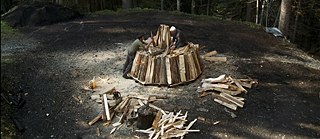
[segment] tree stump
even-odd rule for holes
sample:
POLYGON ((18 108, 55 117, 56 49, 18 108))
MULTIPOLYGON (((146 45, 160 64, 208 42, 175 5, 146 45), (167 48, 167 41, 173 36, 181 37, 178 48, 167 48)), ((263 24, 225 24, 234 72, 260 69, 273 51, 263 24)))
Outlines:
POLYGON ((142 129, 147 129, 153 126, 152 125, 152 124, 155 117, 154 110, 154 109, 146 105, 144 105, 139 108, 137 114, 138 112, 137 124, 137 128, 142 129))

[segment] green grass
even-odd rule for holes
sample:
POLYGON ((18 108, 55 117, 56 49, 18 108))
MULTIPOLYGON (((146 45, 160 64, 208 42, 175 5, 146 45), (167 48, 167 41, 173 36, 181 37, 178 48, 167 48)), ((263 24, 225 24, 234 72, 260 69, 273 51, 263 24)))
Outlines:
MULTIPOLYGON (((11 119, 10 120, 10 116, 14 113, 15 109, 1 96, 1 139, 8 139, 15 138, 17 137, 16 133, 17 133, 11 119)), ((1 22, 1 42, 13 39, 17 39, 22 38, 23 35, 16 29, 13 28, 9 26, 6 22, 2 21, 1 22)), ((1 94, 7 98, 7 97, 9 93, 8 91, 13 89, 14 84, 13 83, 13 79, 6 77, 4 77, 6 76, 1 74, 1 94)), ((1 69, 6 67, 6 65, 13 64, 14 60, 10 57, 1 55, 1 69)))
POLYGON ((1 21, 1 41, 3 41, 13 38, 18 38, 22 37, 22 35, 18 30, 11 27, 4 21, 1 21))

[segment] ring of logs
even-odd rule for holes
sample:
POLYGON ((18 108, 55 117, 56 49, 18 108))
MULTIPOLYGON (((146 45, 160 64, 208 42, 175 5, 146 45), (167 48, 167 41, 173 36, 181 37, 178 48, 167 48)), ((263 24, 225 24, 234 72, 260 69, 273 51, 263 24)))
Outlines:
POLYGON ((141 50, 136 53, 131 70, 129 74, 132 78, 136 80, 145 85, 167 85, 171 86, 181 84, 192 81, 198 78, 202 71, 202 65, 200 60, 199 51, 199 45, 197 44, 189 43, 185 46, 174 50, 173 51, 169 49, 168 44, 170 44, 171 40, 168 40, 169 26, 164 25, 160 25, 158 29, 157 35, 153 37, 155 42, 156 46, 149 48, 149 51, 141 50), (163 49, 163 44, 167 44, 166 46, 166 50, 163 49), (166 37, 160 37, 164 35, 166 37), (161 47, 155 47, 159 45, 161 47), (161 41, 158 39, 161 38, 161 41))

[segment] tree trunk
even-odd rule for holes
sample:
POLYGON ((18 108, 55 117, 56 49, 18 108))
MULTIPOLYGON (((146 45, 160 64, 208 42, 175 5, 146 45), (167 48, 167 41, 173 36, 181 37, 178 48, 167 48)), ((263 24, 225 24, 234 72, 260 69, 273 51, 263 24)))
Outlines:
POLYGON ((290 18, 290 14, 291 10, 292 0, 282 0, 281 5, 280 15, 279 22, 279 28, 281 32, 282 30, 283 35, 286 36, 288 35, 288 30, 290 18))
POLYGON ((259 14, 259 0, 257 0, 256 3, 256 24, 258 24, 258 20, 259 16, 258 18, 259 14))
POLYGON ((251 2, 247 2, 246 15, 246 21, 250 22, 251 20, 251 15, 252 7, 252 3, 251 2))
POLYGON ((265 9, 265 3, 266 5, 265 0, 263 0, 262 7, 262 9, 260 17, 260 23, 259 23, 261 26, 263 19, 263 17, 265 9))
POLYGON ((128 9, 132 8, 132 0, 122 0, 122 8, 124 9, 128 9))
POLYGON ((138 7, 139 5, 138 6, 138 1, 136 0, 132 0, 133 6, 132 4, 133 7, 132 8, 138 7))
POLYGON ((194 12, 195 8, 195 0, 192 0, 191 7, 191 13, 194 14, 195 14, 195 10, 194 12))
POLYGON ((300 11, 301 5, 301 0, 298 0, 298 6, 297 7, 295 20, 294 27, 294 31, 292 39, 294 43, 296 41, 295 37, 296 38, 297 24, 298 24, 300 11))
POLYGON ((163 12, 164 8, 164 0, 161 0, 161 9, 163 12))
POLYGON ((207 7, 207 15, 209 15, 210 4, 210 0, 208 0, 207 7))
POLYGON ((177 0, 177 11, 179 11, 180 12, 181 8, 180 10, 181 4, 181 0, 177 0))

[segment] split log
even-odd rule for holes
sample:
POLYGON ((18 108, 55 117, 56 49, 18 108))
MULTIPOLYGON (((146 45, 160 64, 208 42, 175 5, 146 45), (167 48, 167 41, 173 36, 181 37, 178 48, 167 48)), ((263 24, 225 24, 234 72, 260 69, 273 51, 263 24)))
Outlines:
POLYGON ((152 65, 152 58, 150 55, 148 58, 147 71, 146 72, 145 83, 148 84, 152 83, 152 79, 151 81, 152 78, 150 78, 151 74, 151 71, 152 67, 151 69, 152 65))
POLYGON ((229 76, 229 79, 233 81, 241 90, 243 92, 247 92, 247 90, 243 88, 241 84, 235 79, 234 79, 229 76))
POLYGON ((241 101, 228 94, 224 93, 220 93, 220 97, 221 96, 226 99, 240 107, 243 107, 244 103, 244 102, 241 101))
POLYGON ((111 120, 109 109, 109 107, 107 99, 107 95, 105 94, 103 94, 104 105, 106 117, 108 121, 111 120))
POLYGON ((92 125, 102 118, 102 113, 101 113, 93 119, 88 123, 90 126, 92 125))
POLYGON ((222 75, 218 76, 220 77, 214 78, 210 78, 204 79, 200 82, 207 82, 214 83, 221 82, 219 83, 227 81, 226 80, 226 75, 224 74, 222 75))
POLYGON ((160 111, 158 111, 154 120, 152 124, 153 129, 157 130, 158 128, 159 122, 161 118, 162 114, 160 111))
POLYGON ((207 82, 203 83, 201 87, 204 88, 221 88, 228 89, 229 87, 229 85, 223 84, 219 84, 221 83, 216 84, 206 83, 207 82))
POLYGON ((195 78, 196 74, 196 70, 195 72, 196 68, 196 67, 194 63, 193 57, 191 53, 190 52, 187 56, 187 58, 189 62, 189 68, 190 80, 195 78))
POLYGON ((180 74, 181 82, 183 82, 187 81, 186 76, 186 75, 185 60, 184 55, 179 55, 179 66, 180 74))
POLYGON ((155 81, 155 77, 154 79, 155 71, 154 73, 155 68, 156 60, 153 56, 151 59, 151 65, 150 69, 151 67, 150 71, 149 80, 150 83, 154 83, 155 81))
POLYGON ((136 53, 133 63, 130 73, 130 74, 132 77, 136 77, 135 73, 136 71, 137 69, 138 71, 137 65, 137 63, 136 65, 138 58, 139 60, 139 55, 137 54, 136 53))
POLYGON ((172 78, 171 69, 170 58, 168 57, 166 57, 166 65, 167 79, 168 84, 172 84, 172 78))
POLYGON ((217 98, 215 98, 214 101, 229 108, 235 110, 237 109, 237 106, 234 104, 225 102, 217 98))
POLYGON ((160 69, 161 61, 161 57, 157 56, 159 57, 156 57, 155 71, 155 75, 154 78, 155 78, 154 82, 155 84, 159 84, 160 82, 160 69))
POLYGON ((205 60, 213 62, 226 62, 227 60, 227 58, 225 57, 204 57, 205 60))
POLYGON ((167 58, 163 57, 160 57, 161 62, 159 63, 161 63, 160 66, 160 76, 159 74, 160 78, 160 84, 167 84, 167 80, 166 69, 166 63, 165 59, 167 58))
POLYGON ((208 57, 213 56, 217 54, 217 51, 213 51, 209 52, 203 55, 203 57, 208 57))
POLYGON ((237 109, 237 105, 233 103, 229 100, 225 98, 218 94, 214 93, 212 93, 212 95, 214 99, 214 101, 231 109, 236 110, 237 109))

